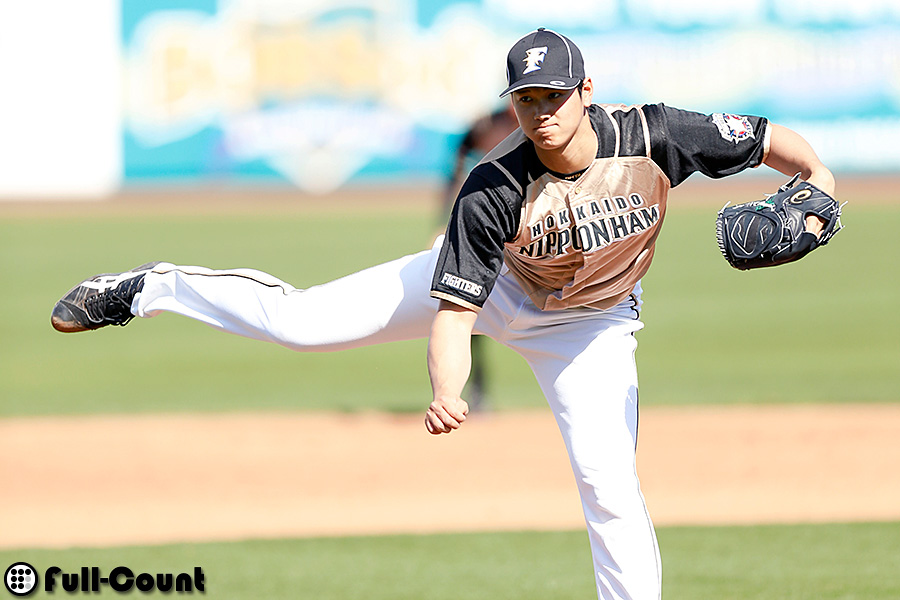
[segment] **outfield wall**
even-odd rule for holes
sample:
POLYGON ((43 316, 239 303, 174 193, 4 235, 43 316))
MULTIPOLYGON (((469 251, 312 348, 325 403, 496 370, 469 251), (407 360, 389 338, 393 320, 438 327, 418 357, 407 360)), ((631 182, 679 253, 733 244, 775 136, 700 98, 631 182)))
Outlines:
POLYGON ((153 185, 265 184, 322 194, 349 184, 433 183, 448 176, 452 154, 468 122, 499 105, 497 93, 503 87, 505 50, 522 34, 540 25, 558 29, 579 42, 597 89, 597 100, 622 103, 661 102, 693 110, 760 114, 801 131, 836 172, 892 172, 900 169, 900 3, 893 0, 745 0, 741 1, 575 0, 563 11, 558 3, 502 0, 305 0, 301 3, 272 0, 99 0, 75 5, 63 0, 36 0, 0 5, 0 78, 9 92, 0 97, 0 197, 102 197, 118 190, 153 185))

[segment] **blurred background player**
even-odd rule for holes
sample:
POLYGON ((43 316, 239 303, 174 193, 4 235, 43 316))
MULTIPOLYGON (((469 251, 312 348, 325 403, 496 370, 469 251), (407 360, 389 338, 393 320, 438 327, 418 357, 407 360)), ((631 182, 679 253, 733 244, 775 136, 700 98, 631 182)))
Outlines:
MULTIPOLYGON (((453 168, 442 199, 438 221, 439 233, 443 233, 454 203, 465 180, 472 168, 492 149, 519 127, 512 104, 506 102, 504 106, 477 119, 465 134, 455 153, 453 168)), ((477 335, 471 338, 472 366, 471 375, 466 387, 466 395, 471 410, 485 409, 488 392, 488 346, 491 342, 483 336, 477 335)))
POLYGON ((509 102, 502 107, 477 119, 466 133, 457 149, 452 173, 443 197, 442 210, 440 217, 440 225, 443 230, 449 217, 452 207, 469 172, 486 154, 510 134, 519 127, 513 108, 509 102))

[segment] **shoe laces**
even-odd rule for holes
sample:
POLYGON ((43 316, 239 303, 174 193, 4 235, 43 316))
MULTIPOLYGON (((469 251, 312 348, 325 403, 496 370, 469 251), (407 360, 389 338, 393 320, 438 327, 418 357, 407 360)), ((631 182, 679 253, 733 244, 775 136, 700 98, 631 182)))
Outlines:
POLYGON ((86 298, 83 303, 86 312, 91 321, 98 323, 106 322, 115 325, 124 325, 134 318, 130 310, 132 301, 135 293, 140 290, 143 277, 139 276, 121 282, 117 287, 109 289, 86 298))

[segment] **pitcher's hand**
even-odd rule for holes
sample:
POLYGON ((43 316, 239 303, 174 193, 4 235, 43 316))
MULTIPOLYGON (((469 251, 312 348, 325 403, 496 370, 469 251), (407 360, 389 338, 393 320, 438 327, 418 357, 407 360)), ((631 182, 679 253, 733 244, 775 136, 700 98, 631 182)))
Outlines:
POLYGON ((446 396, 435 399, 426 411, 425 420, 425 426, 429 433, 437 435, 443 433, 449 433, 453 430, 458 429, 465 420, 468 412, 468 405, 461 397, 446 396))

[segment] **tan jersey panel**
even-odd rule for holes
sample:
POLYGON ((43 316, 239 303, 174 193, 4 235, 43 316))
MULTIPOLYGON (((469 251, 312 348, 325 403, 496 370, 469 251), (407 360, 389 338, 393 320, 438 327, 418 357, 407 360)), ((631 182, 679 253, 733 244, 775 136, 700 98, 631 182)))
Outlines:
MULTIPOLYGON (((611 308, 629 296, 635 285, 648 270, 665 213, 670 182, 663 172, 648 156, 596 158, 585 173, 575 181, 567 181, 547 173, 527 186, 518 235, 503 248, 505 262, 536 306, 546 311, 582 306, 603 309, 611 308)), ((642 119, 646 138, 648 138, 646 121, 642 119)), ((608 112, 622 107, 604 107, 608 112)))

